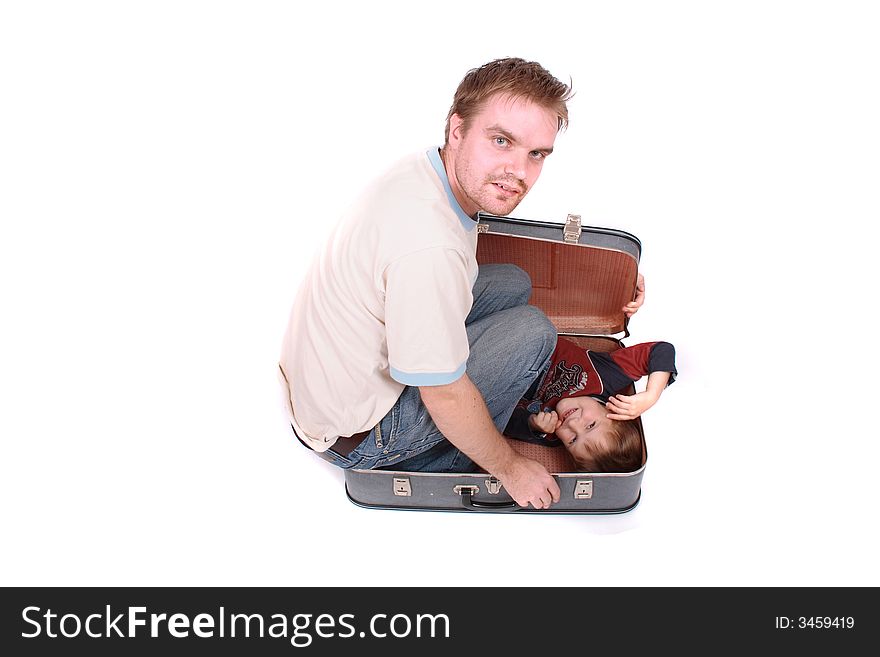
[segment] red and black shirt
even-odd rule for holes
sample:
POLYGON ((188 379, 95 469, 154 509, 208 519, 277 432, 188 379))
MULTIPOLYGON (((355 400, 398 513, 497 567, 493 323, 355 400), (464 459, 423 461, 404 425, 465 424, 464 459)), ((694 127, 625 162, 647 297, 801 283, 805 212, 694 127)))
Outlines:
POLYGON ((650 342, 622 348, 609 353, 586 350, 560 335, 546 372, 517 405, 505 430, 506 435, 535 442, 540 437, 533 433, 528 425, 528 415, 542 411, 553 410, 562 398, 580 396, 590 396, 604 403, 612 396, 626 390, 632 383, 655 371, 670 372, 669 384, 673 382, 677 373, 675 366, 675 351, 673 345, 667 342, 650 342))

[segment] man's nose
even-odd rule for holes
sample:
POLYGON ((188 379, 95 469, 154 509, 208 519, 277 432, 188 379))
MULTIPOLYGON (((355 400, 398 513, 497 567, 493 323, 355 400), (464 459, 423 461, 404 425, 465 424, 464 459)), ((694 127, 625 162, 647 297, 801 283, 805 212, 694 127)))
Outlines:
POLYGON ((528 157, 528 153, 522 152, 518 150, 514 150, 510 154, 505 166, 505 173, 514 177, 518 180, 525 181, 528 157))

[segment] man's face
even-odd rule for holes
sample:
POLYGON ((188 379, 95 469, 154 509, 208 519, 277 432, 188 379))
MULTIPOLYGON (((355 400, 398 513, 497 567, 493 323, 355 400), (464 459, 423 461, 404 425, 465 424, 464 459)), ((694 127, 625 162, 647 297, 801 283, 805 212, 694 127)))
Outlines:
POLYGON ((458 115, 451 116, 447 158, 447 172, 452 190, 464 211, 471 217, 479 210, 498 215, 507 215, 521 202, 539 176, 545 159, 552 151, 558 129, 558 120, 555 112, 522 99, 512 99, 504 95, 495 95, 488 100, 482 110, 474 116, 466 131, 458 115))

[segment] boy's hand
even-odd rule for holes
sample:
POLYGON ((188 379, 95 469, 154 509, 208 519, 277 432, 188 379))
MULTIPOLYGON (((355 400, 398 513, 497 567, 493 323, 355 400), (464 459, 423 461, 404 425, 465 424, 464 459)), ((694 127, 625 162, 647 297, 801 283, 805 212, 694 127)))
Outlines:
POLYGON ((630 318, 635 314, 644 302, 645 296, 645 283, 644 276, 638 273, 636 289, 636 296, 634 300, 630 302, 622 309, 626 317, 630 318))
POLYGON ((643 391, 631 396, 620 395, 620 394, 612 396, 606 404, 606 408, 610 413, 605 416, 613 420, 630 420, 638 417, 656 403, 658 396, 646 391, 643 391))
POLYGON ((528 420, 530 428, 534 431, 550 434, 554 432, 563 423, 559 420, 556 411, 543 411, 539 413, 530 415, 528 420))

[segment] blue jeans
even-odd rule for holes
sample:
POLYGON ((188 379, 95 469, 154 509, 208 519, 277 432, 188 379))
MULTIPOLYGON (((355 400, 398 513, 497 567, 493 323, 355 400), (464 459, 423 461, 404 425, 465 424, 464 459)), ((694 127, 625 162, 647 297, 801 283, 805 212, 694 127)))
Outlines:
MULTIPOLYGON (((470 351, 465 372, 481 393, 496 427, 503 431, 517 402, 546 367, 556 344, 557 334, 555 327, 540 310, 527 304, 531 291, 531 283, 527 274, 515 265, 482 265, 473 289, 474 303, 466 321, 470 351)), ((472 472, 480 470, 471 460, 444 437, 434 423, 422 401, 418 388, 407 386, 393 407, 362 443, 345 457, 329 452, 330 461, 342 468, 383 469, 435 472, 472 472)))

